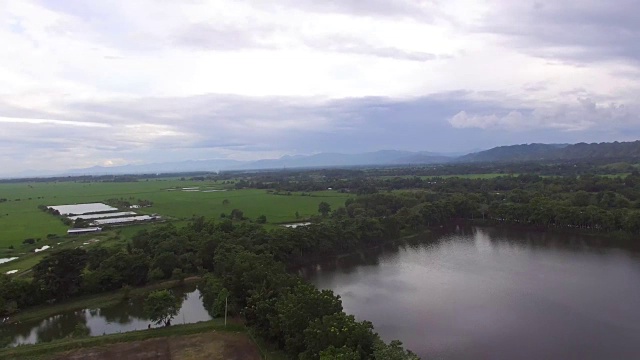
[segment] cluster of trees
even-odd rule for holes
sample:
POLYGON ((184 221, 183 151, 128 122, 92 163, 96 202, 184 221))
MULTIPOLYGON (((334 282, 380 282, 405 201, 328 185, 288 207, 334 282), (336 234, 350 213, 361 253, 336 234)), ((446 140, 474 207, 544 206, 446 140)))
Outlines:
POLYGON ((133 197, 127 198, 111 198, 104 201, 105 204, 110 205, 117 208, 124 209, 129 208, 133 205, 137 205, 141 207, 149 207, 153 205, 152 201, 144 199, 137 199, 133 197))
MULTIPOLYGON (((547 177, 531 174, 504 176, 487 179, 445 178, 441 177, 423 178, 415 176, 391 177, 362 177, 364 170, 351 170, 355 176, 345 176, 348 170, 326 171, 326 176, 303 174, 282 174, 280 181, 275 174, 264 174, 251 181, 247 180, 243 185, 279 189, 283 191, 304 191, 330 188, 359 194, 356 200, 349 200, 344 209, 340 208, 333 212, 333 218, 341 219, 348 218, 354 222, 367 223, 370 228, 385 227, 389 233, 389 225, 396 224, 402 228, 414 230, 445 223, 453 219, 481 219, 507 223, 552 227, 588 229, 599 231, 640 234, 640 174, 636 170, 627 176, 610 177, 587 174, 579 176, 547 177), (369 204, 374 199, 381 199, 375 204, 369 204)), ((410 174, 412 169, 403 169, 410 174)))
MULTIPOLYGON (((373 325, 367 321, 357 322, 354 317, 344 313, 340 297, 327 290, 320 291, 297 276, 287 273, 285 264, 272 254, 271 247, 285 240, 275 233, 265 233, 256 228, 257 233, 247 234, 244 228, 244 241, 222 242, 214 247, 213 269, 203 279, 200 289, 205 305, 213 316, 223 316, 226 307, 230 314, 241 314, 257 335, 278 346, 294 358, 307 359, 418 359, 415 355, 403 349, 400 342, 385 344, 373 330, 373 325)), ((201 229, 205 232, 216 232, 215 224, 209 223, 201 229)), ((289 231, 281 232, 297 233, 293 229, 289 231)))
MULTIPOLYGON (((87 250, 79 249, 66 249, 51 253, 36 266, 31 280, 0 276, 0 313, 6 315, 26 307, 47 302, 63 300, 74 296, 145 284, 149 281, 183 277, 187 274, 207 274, 201 288, 204 302, 214 315, 222 315, 224 300, 228 301, 230 313, 244 316, 247 322, 256 332, 292 355, 303 353, 302 359, 318 359, 339 353, 354 359, 391 359, 378 354, 394 353, 397 359, 411 359, 416 358, 396 343, 388 345, 382 342, 368 322, 357 322, 354 318, 343 313, 340 299, 331 292, 318 290, 298 277, 285 272, 287 267, 309 256, 336 253, 347 247, 331 249, 339 243, 333 238, 348 239, 355 236, 348 247, 359 246, 357 242, 375 238, 381 241, 385 237, 360 223, 327 218, 325 224, 294 229, 284 228, 268 231, 258 225, 250 223, 235 223, 229 220, 217 222, 196 218, 183 228, 165 225, 137 233, 125 249, 98 247, 87 250)), ((171 318, 154 316, 155 322, 164 323, 171 318)), ((166 296, 159 296, 157 303, 170 303, 166 296)))

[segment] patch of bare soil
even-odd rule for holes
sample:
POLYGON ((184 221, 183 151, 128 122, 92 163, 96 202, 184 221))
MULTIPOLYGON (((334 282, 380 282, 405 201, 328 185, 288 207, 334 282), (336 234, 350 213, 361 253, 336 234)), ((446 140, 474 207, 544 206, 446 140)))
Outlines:
POLYGON ((99 347, 76 350, 55 356, 53 359, 60 360, 137 360, 145 360, 149 359, 160 360, 245 360, 261 359, 259 351, 255 343, 244 334, 239 334, 215 332, 175 337, 160 338, 134 342, 120 343, 99 347))

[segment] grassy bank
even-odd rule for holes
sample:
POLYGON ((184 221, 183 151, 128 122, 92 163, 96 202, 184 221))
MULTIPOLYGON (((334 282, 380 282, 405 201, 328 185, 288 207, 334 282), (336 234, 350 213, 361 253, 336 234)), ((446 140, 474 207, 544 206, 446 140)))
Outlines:
MULTIPOLYGON (((80 297, 53 305, 45 305, 28 308, 10 317, 9 322, 22 322, 34 320, 43 319, 59 313, 76 310, 90 308, 97 308, 113 306, 123 301, 125 295, 124 290, 116 290, 118 291, 80 297)), ((149 292, 160 289, 166 289, 176 287, 185 284, 192 284, 197 282, 201 279, 197 277, 191 277, 186 279, 182 282, 177 280, 153 284, 144 287, 136 288, 131 288, 129 294, 129 298, 137 298, 146 296, 149 292)))
POLYGON ((192 324, 180 325, 154 329, 129 332, 125 333, 83 338, 67 339, 33 345, 27 345, 6 349, 0 349, 0 359, 44 359, 51 358, 57 353, 79 349, 108 345, 117 343, 139 341, 156 338, 181 336, 213 331, 236 332, 246 333, 245 325, 235 324, 229 324, 225 327, 220 319, 192 324))

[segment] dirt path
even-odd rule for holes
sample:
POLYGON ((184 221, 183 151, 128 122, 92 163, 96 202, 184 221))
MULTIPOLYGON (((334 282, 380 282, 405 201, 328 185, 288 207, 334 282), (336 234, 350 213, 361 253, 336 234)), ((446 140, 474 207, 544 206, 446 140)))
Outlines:
POLYGON ((99 347, 77 350, 57 355, 51 359, 60 360, 134 360, 144 360, 148 359, 161 360, 203 360, 207 359, 218 360, 239 360, 243 359, 252 360, 258 360, 262 358, 257 347, 245 334, 239 334, 215 332, 185 336, 161 338, 125 343, 120 343, 99 347))

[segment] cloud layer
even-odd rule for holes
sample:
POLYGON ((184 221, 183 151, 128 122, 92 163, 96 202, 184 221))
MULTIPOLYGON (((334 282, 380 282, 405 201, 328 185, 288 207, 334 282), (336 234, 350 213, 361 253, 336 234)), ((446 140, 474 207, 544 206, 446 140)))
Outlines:
POLYGON ((596 1, 479 2, 469 1, 279 1, 275 2, 223 1, 156 2, 151 0, 102 2, 25 0, 0 4, 0 86, 0 175, 15 174, 28 169, 53 170, 87 166, 213 158, 253 159, 328 151, 361 152, 388 148, 453 152, 524 142, 561 142, 634 140, 640 136, 639 100, 640 90, 640 26, 634 16, 638 0, 622 0, 614 6, 596 1))

